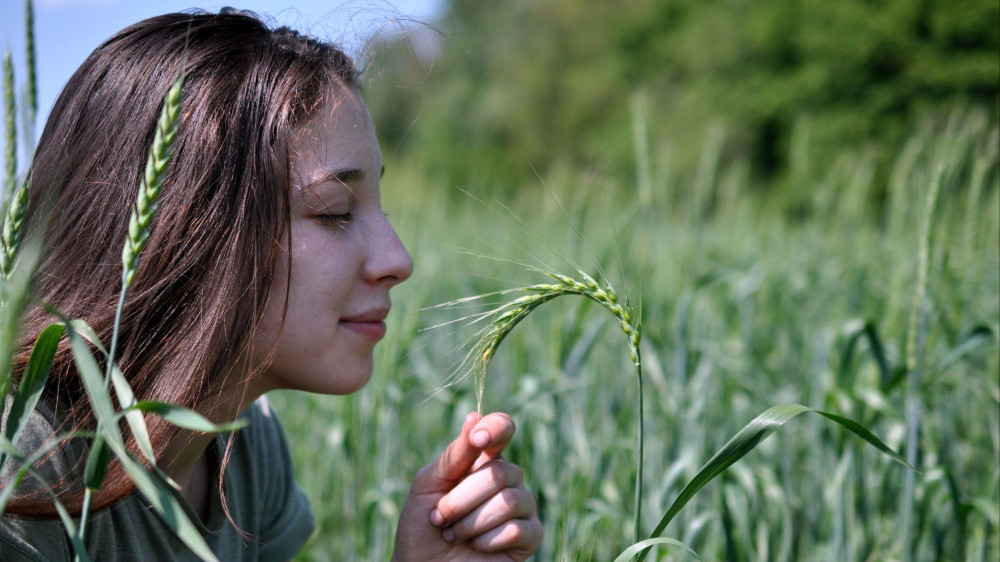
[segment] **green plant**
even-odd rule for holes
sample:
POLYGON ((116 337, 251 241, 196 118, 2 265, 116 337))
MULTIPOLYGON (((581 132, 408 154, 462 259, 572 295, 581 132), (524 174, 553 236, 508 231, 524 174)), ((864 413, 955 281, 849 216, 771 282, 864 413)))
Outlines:
MULTIPOLYGON (((644 436, 642 368, 640 347, 641 337, 640 315, 630 306, 627 297, 623 305, 619 301, 619 297, 608 282, 601 284, 581 270, 577 270, 583 282, 558 273, 543 271, 555 283, 540 284, 504 291, 497 294, 476 296, 473 300, 515 293, 524 294, 519 298, 476 316, 473 321, 486 320, 486 325, 475 336, 476 342, 466 359, 466 363, 474 374, 477 400, 477 410, 481 413, 488 365, 500 344, 519 323, 542 304, 564 295, 579 295, 598 303, 608 310, 617 320, 619 327, 626 336, 630 360, 635 367, 637 386, 637 447, 633 526, 634 540, 638 541, 641 527, 644 436)), ((470 298, 441 305, 451 307, 468 303, 470 298)))

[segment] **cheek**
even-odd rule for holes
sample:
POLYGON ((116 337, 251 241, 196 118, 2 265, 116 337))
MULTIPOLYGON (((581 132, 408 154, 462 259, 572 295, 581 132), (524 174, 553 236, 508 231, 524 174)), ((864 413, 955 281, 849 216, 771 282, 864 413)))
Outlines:
POLYGON ((287 254, 281 251, 276 261, 272 274, 271 286, 268 293, 267 300, 256 331, 253 336, 253 361, 259 364, 274 351, 282 325, 288 276, 287 254))

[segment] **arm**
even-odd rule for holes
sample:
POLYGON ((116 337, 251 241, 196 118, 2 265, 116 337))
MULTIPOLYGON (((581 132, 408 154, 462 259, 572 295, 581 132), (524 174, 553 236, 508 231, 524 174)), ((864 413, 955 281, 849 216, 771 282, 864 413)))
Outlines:
POLYGON ((524 487, 520 467, 501 458, 500 454, 509 443, 515 431, 513 420, 505 414, 491 414, 481 418, 471 412, 466 418, 460 434, 435 461, 418 472, 400 515, 393 558, 393 562, 411 562, 437 560, 470 561, 524 561, 537 549, 542 539, 542 527, 537 515, 537 507, 534 496, 524 487))

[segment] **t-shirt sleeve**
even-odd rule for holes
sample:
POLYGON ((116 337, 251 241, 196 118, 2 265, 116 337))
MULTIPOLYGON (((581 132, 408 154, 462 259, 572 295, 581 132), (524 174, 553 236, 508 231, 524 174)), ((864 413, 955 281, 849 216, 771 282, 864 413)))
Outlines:
MULTIPOLYGON (((53 518, 44 519, 5 514, 0 520, 0 562, 41 561, 69 561, 72 557, 66 531, 60 520, 53 518)), ((29 453, 41 449, 52 436, 51 413, 42 403, 31 412, 16 447, 23 453, 29 453)), ((69 473, 78 459, 72 447, 67 446, 47 458, 35 468, 50 484, 59 481, 62 475, 69 473)), ((15 482, 15 475, 21 465, 15 458, 8 458, 0 475, 0 491, 17 483, 14 495, 43 493, 44 488, 30 475, 25 474, 20 481, 15 482)), ((3 414, 0 418, 0 429, 5 428, 12 400, 9 395, 5 400, 3 414)))
POLYGON ((262 398, 253 405, 250 414, 250 422, 258 426, 258 453, 266 466, 257 485, 262 486, 257 492, 262 500, 261 526, 258 537, 261 545, 260 561, 287 560, 302 549, 315 527, 314 518, 308 499, 295 480, 291 457, 286 437, 279 421, 266 399, 262 398))
POLYGON ((0 560, 7 562, 58 562, 71 560, 72 553, 69 547, 66 531, 58 520, 45 520, 10 516, 0 519, 0 560))

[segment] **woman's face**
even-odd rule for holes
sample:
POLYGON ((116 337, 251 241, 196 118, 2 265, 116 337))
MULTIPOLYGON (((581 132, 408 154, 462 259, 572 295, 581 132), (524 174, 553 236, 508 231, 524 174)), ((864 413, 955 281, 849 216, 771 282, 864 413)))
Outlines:
POLYGON ((296 131, 291 144, 291 248, 282 248, 275 263, 272 286, 260 329, 254 339, 255 361, 271 360, 262 381, 267 388, 289 388, 329 394, 349 394, 365 386, 373 371, 373 348, 386 332, 385 318, 390 308, 389 289, 411 276, 413 262, 381 208, 379 184, 383 169, 380 151, 367 108, 355 91, 336 91, 314 117, 296 131))

